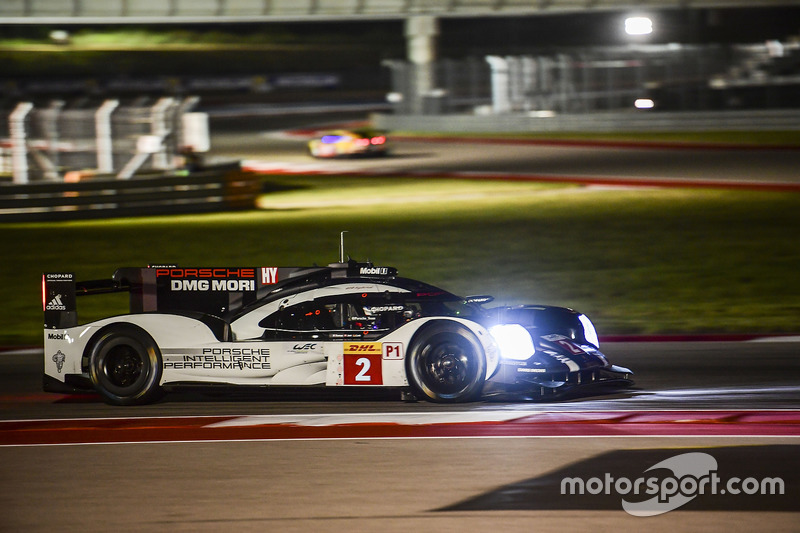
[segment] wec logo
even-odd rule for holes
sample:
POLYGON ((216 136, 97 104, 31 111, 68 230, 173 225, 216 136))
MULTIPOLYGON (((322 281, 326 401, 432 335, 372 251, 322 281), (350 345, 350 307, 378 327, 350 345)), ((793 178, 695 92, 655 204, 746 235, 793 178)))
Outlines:
POLYGON ((609 494, 615 493, 622 496, 622 508, 629 514, 640 517, 655 516, 674 510, 692 501, 699 495, 726 495, 785 494, 785 484, 783 479, 766 477, 760 480, 750 477, 743 479, 734 476, 726 480, 721 479, 717 472, 718 464, 715 458, 709 454, 700 452, 692 452, 678 455, 659 462, 647 469, 644 473, 659 470, 672 472, 668 476, 654 474, 649 477, 639 477, 633 480, 625 477, 615 478, 607 472, 603 478, 595 477, 586 480, 576 477, 562 478, 560 490, 562 495, 582 495, 588 493, 592 495, 609 494), (652 496, 646 500, 642 496, 652 496))

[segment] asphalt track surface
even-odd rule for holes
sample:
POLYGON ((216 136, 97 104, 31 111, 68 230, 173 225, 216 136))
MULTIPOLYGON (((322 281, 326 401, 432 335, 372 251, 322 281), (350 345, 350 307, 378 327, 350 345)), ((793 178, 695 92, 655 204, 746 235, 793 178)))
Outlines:
POLYGON ((268 120, 239 119, 214 122, 211 159, 236 159, 244 161, 245 166, 264 172, 423 175, 449 175, 474 178, 560 180, 607 184, 702 186, 788 190, 800 191, 800 147, 777 147, 701 145, 683 144, 615 143, 560 142, 410 137, 391 139, 391 154, 386 158, 317 160, 308 157, 305 142, 326 125, 345 123, 356 117, 326 115, 318 118, 313 126, 296 124, 293 130, 275 130, 268 120))
MULTIPOLYGON (((397 392, 268 392, 208 396, 195 392, 172 393, 156 404, 132 408, 109 407, 92 394, 69 396, 41 393, 41 352, 0 354, 0 531, 426 531, 608 531, 612 530, 797 531, 800 518, 800 339, 763 342, 646 342, 604 343, 603 350, 614 363, 633 368, 637 385, 633 389, 557 402, 506 401, 498 398, 456 406, 399 402, 397 392), (760 479, 779 476, 785 484, 783 494, 692 493, 687 504, 646 519, 623 511, 623 500, 637 499, 613 489, 595 494, 561 494, 563 478, 636 480, 661 461, 690 453, 713 455, 720 478, 760 479)), ((368 170, 374 165, 395 170, 533 174, 778 183, 797 183, 797 151, 664 150, 620 147, 514 146, 409 141, 398 144, 395 156, 380 160, 313 161, 304 154, 302 139, 249 125, 216 128, 214 157, 235 157, 298 166, 354 165, 368 170)))
POLYGON ((72 396, 40 392, 42 353, 35 351, 0 354, 0 505, 1 531, 219 531, 223 530, 264 531, 484 530, 523 531, 605 530, 615 528, 664 530, 797 530, 800 487, 800 408, 800 340, 786 339, 772 342, 607 343, 602 346, 612 361, 635 369, 636 387, 612 393, 557 402, 514 402, 489 400, 463 405, 400 402, 398 393, 275 392, 206 396, 196 392, 172 393, 156 404, 132 408, 109 407, 92 394, 72 396), (620 494, 561 494, 564 477, 636 479, 661 460, 691 452, 708 453, 717 461, 720 478, 781 478, 786 485, 783 495, 700 494, 682 508, 644 519, 624 512, 620 494))

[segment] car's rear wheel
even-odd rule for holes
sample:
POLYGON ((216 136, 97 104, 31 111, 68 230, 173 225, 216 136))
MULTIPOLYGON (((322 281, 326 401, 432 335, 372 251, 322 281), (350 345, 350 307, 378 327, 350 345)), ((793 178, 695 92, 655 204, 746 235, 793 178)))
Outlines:
POLYGON ((463 402, 477 400, 482 392, 486 373, 486 359, 482 345, 475 335, 466 328, 456 323, 447 321, 433 324, 420 331, 414 339, 406 363, 408 381, 412 388, 419 396, 435 402, 463 402))
POLYGON ((154 340, 141 328, 128 324, 117 324, 102 330, 97 339, 93 344, 89 356, 89 374, 96 389, 108 403, 116 405, 137 405, 151 402, 158 398, 162 392, 159 385, 162 373, 161 354, 154 340))

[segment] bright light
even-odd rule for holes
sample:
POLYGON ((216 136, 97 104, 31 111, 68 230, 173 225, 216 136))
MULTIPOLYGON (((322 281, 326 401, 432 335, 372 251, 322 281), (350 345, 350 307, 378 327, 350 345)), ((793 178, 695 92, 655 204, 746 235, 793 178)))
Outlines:
POLYGON ((50 39, 55 42, 61 44, 68 44, 70 39, 70 35, 67 31, 63 30, 52 30, 49 35, 50 39))
POLYGON ((650 109, 654 108, 654 101, 651 99, 645 98, 635 99, 634 106, 638 109, 650 109))
POLYGON ((599 341, 597 333, 595 328, 593 324, 589 318, 585 314, 580 314, 578 318, 582 325, 584 329, 584 337, 586 341, 594 345, 595 347, 599 348, 599 341))
POLYGON ((402 102, 404 98, 402 93, 396 92, 391 92, 386 95, 386 100, 390 103, 396 104, 402 102))
POLYGON ((535 352, 535 348, 531 336, 525 328, 518 324, 502 324, 491 327, 489 331, 497 343, 502 357, 508 359, 521 360, 528 360, 535 352))
POLYGON ((373 137, 371 140, 371 144, 376 145, 381 145, 385 143, 386 141, 386 137, 382 136, 377 136, 379 137, 373 137))
POLYGON ((630 17, 625 20, 625 32, 629 35, 650 35, 653 31, 653 24, 651 19, 647 17, 630 17))

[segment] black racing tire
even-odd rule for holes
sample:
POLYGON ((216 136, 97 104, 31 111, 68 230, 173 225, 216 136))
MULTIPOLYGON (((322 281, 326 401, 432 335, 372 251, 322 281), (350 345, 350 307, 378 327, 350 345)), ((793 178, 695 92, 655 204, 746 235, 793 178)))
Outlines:
POLYGON ((139 405, 149 403, 159 398, 162 393, 160 382, 162 374, 162 359, 161 354, 154 340, 142 328, 129 324, 116 324, 101 330, 91 345, 89 356, 89 373, 95 388, 107 403, 114 405, 139 405))
POLYGON ((487 365, 483 346, 474 334, 465 327, 452 321, 434 322, 418 332, 412 340, 406 363, 407 378, 411 387, 419 397, 435 402, 444 403, 469 402, 479 399, 484 385, 487 365))

